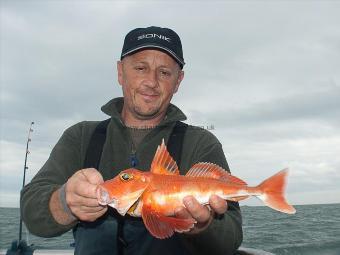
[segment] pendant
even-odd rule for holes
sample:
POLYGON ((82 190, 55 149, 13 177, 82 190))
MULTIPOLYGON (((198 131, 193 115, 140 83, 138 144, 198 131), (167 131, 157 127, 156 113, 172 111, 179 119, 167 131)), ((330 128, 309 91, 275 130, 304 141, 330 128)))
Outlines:
POLYGON ((136 167, 138 163, 138 158, 137 160, 136 154, 131 154, 130 157, 130 163, 132 167, 136 167))

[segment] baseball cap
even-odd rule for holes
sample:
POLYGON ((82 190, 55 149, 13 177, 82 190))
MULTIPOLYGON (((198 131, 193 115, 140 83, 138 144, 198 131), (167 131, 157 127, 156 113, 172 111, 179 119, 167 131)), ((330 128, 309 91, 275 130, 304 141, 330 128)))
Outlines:
POLYGON ((164 28, 153 26, 143 28, 137 28, 131 31, 126 35, 121 55, 121 59, 130 54, 132 54, 142 49, 149 48, 159 49, 159 50, 163 51, 169 55, 183 68, 185 63, 183 57, 183 53, 182 46, 180 38, 176 32, 168 28, 164 28))

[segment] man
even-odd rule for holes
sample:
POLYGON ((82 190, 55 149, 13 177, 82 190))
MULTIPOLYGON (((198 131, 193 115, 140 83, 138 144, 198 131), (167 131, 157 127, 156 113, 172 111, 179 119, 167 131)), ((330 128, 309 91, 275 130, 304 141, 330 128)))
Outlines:
MULTIPOLYGON (((170 104, 173 95, 178 89, 184 76, 183 68, 184 62, 180 38, 172 29, 156 27, 134 29, 126 35, 120 60, 117 64, 118 81, 123 91, 123 98, 115 98, 102 107, 103 111, 112 117, 107 127, 105 142, 97 169, 83 167, 87 157, 87 152, 91 147, 91 138, 99 122, 81 122, 66 130, 54 148, 47 162, 22 192, 21 207, 24 220, 29 230, 34 234, 47 237, 59 235, 73 228, 75 235, 75 254, 191 254, 233 254, 242 241, 241 214, 237 203, 225 201, 215 195, 210 197, 210 208, 200 205, 193 197, 187 196, 182 203, 186 206, 176 209, 176 217, 191 217, 198 222, 189 233, 177 233, 171 238, 162 240, 153 238, 147 231, 140 220, 118 217, 115 211, 99 205, 96 196, 97 185, 113 177, 123 170, 132 167, 148 171, 156 149, 163 138, 168 142, 178 122, 187 118, 176 106, 170 104)), ((214 135, 203 129, 189 126, 186 130, 181 146, 182 150, 179 167, 182 171, 186 171, 197 162, 212 162, 228 170, 228 166, 220 144, 214 135)))

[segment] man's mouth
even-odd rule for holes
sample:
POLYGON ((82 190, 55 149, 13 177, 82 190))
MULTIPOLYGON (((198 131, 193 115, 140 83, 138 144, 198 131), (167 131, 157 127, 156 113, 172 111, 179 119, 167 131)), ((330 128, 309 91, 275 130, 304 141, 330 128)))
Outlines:
POLYGON ((140 94, 144 99, 149 100, 153 100, 155 99, 160 95, 156 94, 144 93, 140 93, 140 94))
POLYGON ((161 95, 155 91, 151 90, 139 90, 141 91, 137 91, 137 92, 143 99, 147 101, 151 101, 156 99, 161 95))

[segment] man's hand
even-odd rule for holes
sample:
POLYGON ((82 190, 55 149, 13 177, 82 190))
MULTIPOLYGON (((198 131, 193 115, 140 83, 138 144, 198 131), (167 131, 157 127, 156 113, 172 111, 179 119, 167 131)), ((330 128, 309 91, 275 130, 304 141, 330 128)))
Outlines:
POLYGON ((62 188, 57 190, 52 194, 49 205, 51 213, 56 221, 60 224, 67 225, 78 219, 85 221, 94 221, 101 216, 107 211, 107 207, 99 205, 96 194, 97 185, 103 183, 103 179, 100 173, 96 169, 90 168, 88 169, 83 169, 78 171, 72 176, 68 180, 65 185, 65 201, 71 212, 65 210, 60 198, 62 188))
POLYGON ((79 219, 85 221, 94 221, 101 216, 107 211, 107 207, 102 206, 98 204, 96 192, 97 185, 103 183, 103 179, 101 175, 96 169, 92 168, 78 170, 67 182, 65 187, 66 197, 66 202, 72 213, 79 219))
POLYGON ((214 214, 224 214, 227 210, 227 202, 223 199, 216 195, 212 195, 209 200, 209 207, 201 205, 193 196, 188 196, 183 199, 183 203, 185 207, 180 207, 175 210, 176 217, 183 218, 192 218, 197 221, 197 222, 193 229, 186 233, 192 234, 196 234, 201 232, 207 228, 213 220, 214 214))

